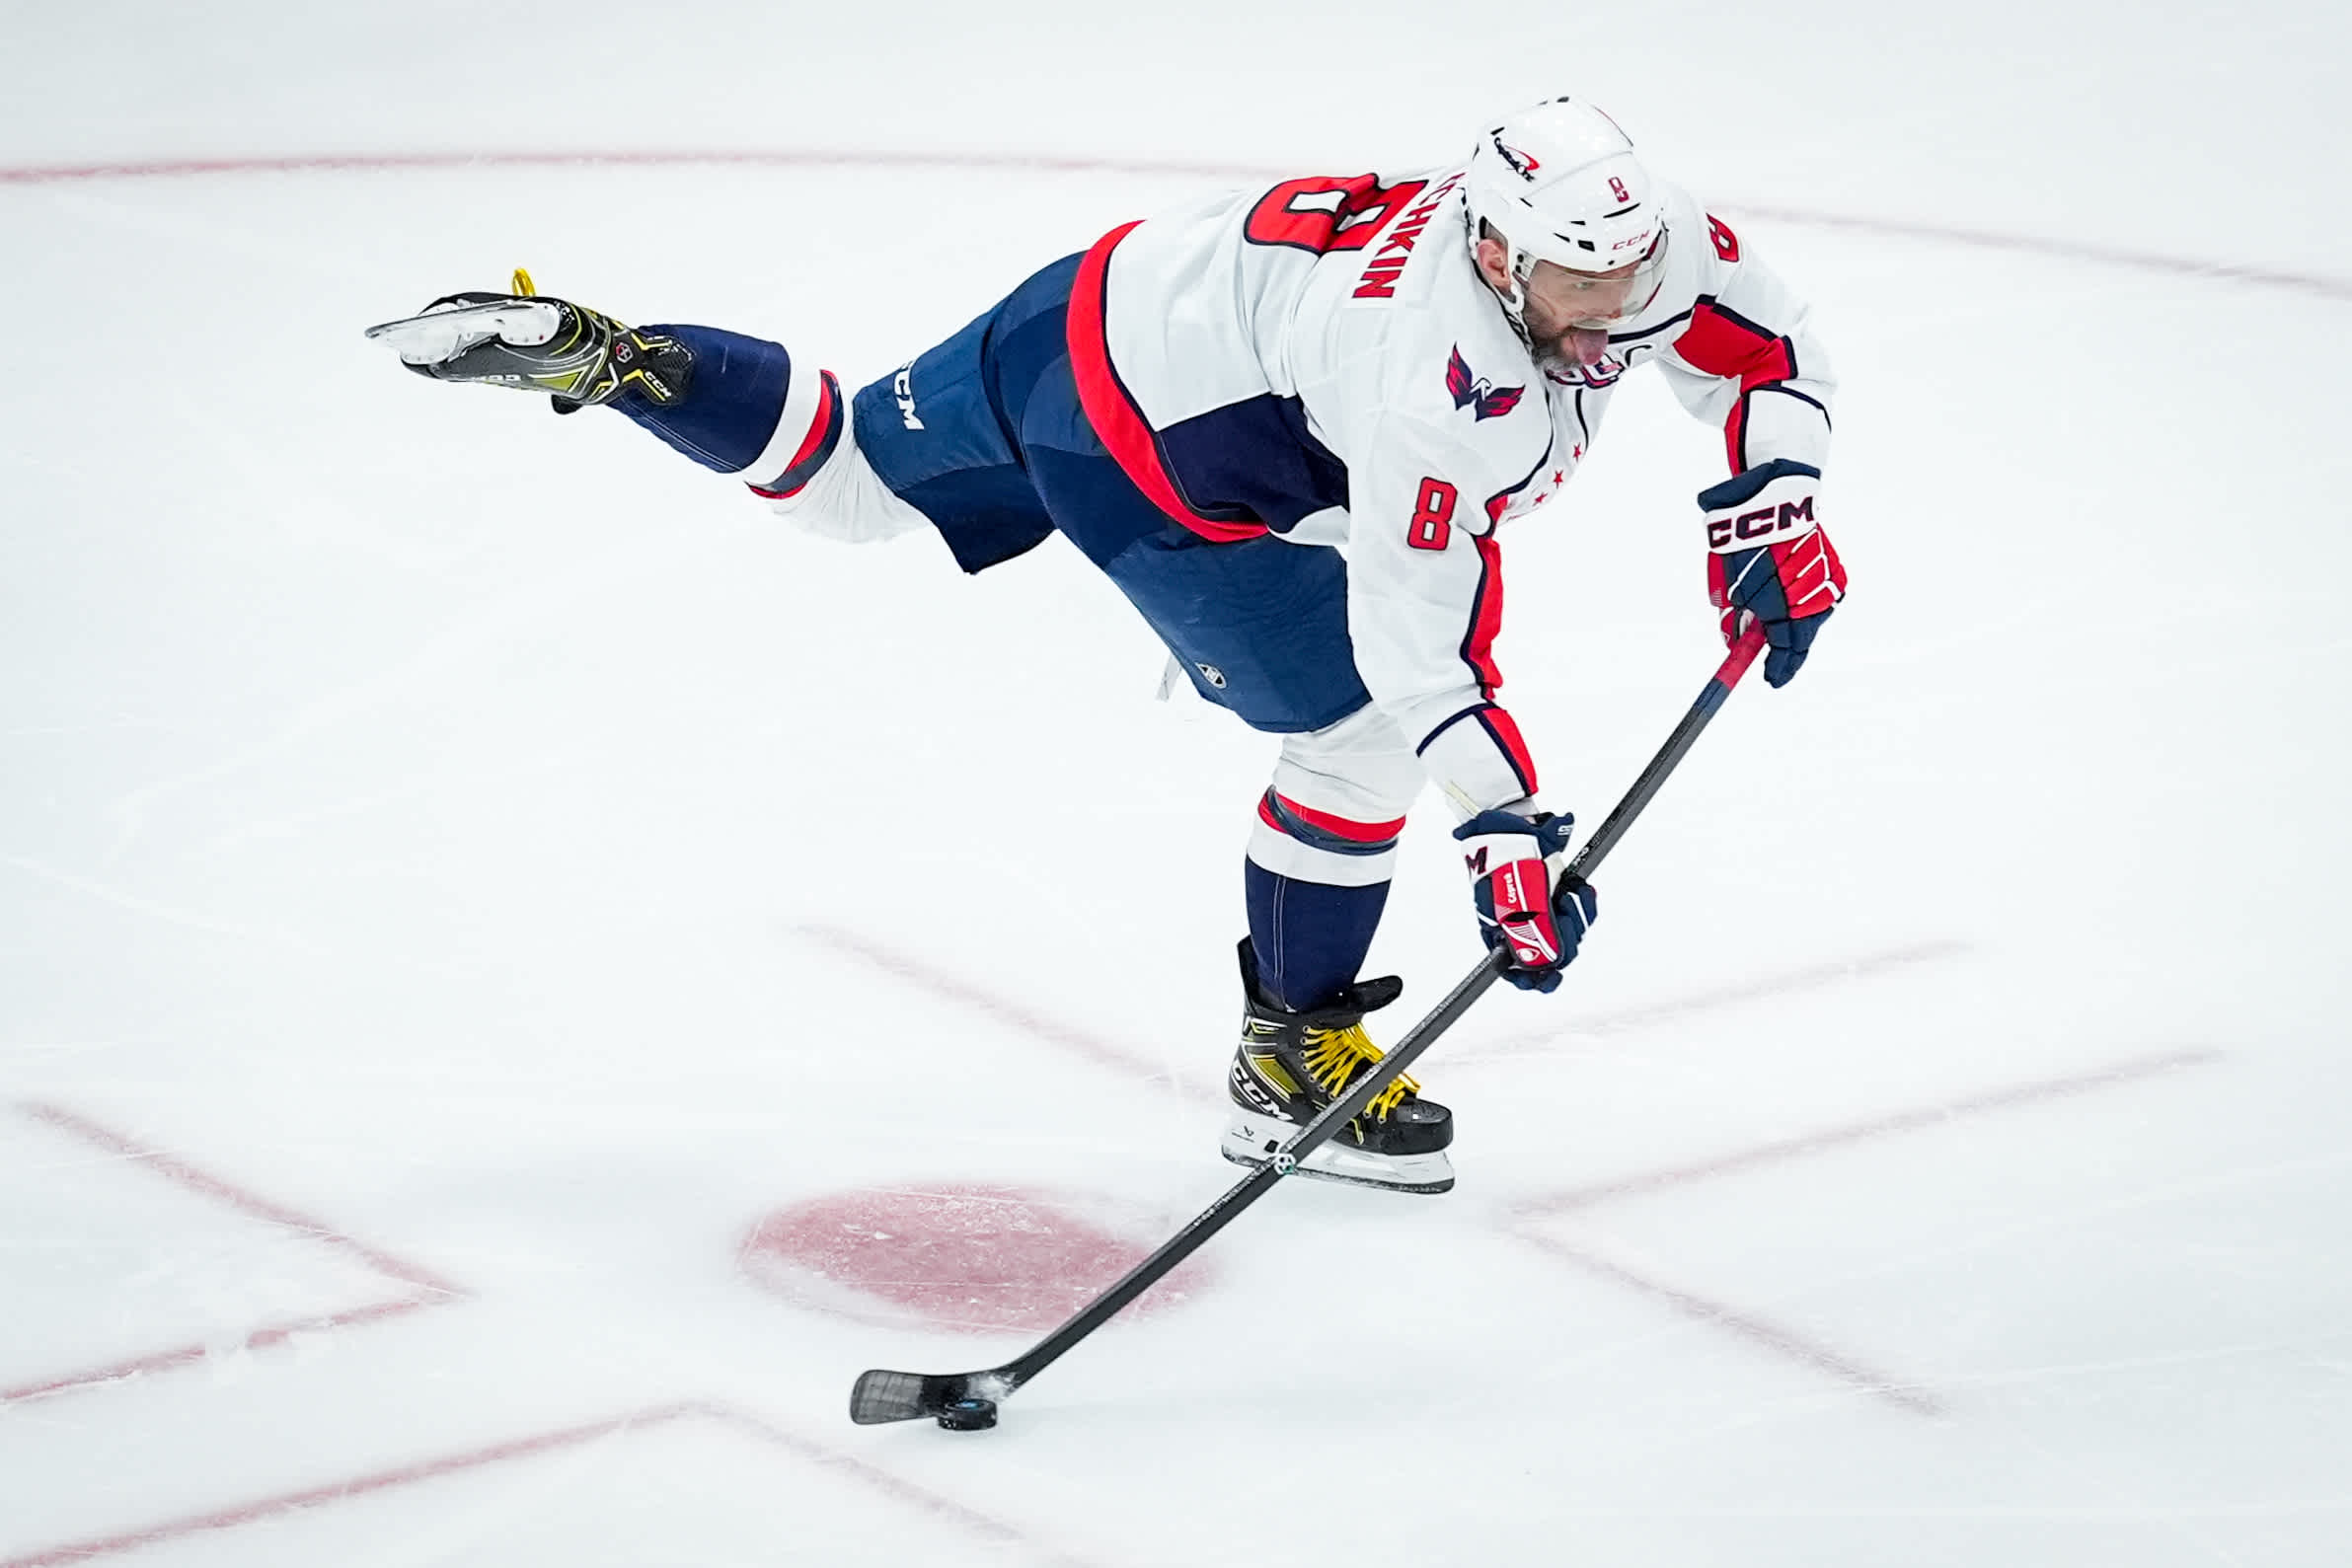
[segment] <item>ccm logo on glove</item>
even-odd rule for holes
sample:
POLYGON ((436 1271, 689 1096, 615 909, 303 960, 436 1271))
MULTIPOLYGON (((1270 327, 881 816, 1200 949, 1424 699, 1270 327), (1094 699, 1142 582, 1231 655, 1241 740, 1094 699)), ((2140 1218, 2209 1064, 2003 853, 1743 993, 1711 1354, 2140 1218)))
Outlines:
POLYGON ((1813 508, 1813 496, 1809 486, 1800 499, 1786 500, 1731 515, 1711 517, 1707 521, 1709 549, 1720 551, 1735 548, 1797 528, 1810 529, 1816 524, 1813 508))
POLYGON ((1815 494, 1820 475, 1810 466, 1783 458, 1760 466, 1699 493, 1708 539, 1708 591, 1727 643, 1733 643, 1750 623, 1763 627, 1770 648, 1764 671, 1768 685, 1785 686, 1803 664, 1823 623, 1847 591, 1846 569, 1815 515, 1815 494))

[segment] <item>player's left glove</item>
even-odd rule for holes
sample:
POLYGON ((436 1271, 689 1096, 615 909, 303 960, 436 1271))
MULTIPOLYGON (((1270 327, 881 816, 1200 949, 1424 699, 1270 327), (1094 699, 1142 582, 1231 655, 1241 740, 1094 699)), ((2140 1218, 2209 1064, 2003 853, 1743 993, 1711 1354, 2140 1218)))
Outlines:
POLYGON ((1763 673, 1771 687, 1783 687, 1795 675, 1826 619, 1847 590, 1847 575, 1841 560, 1815 516, 1819 471, 1807 465, 1781 458, 1748 471, 1699 493, 1698 500, 1706 514, 1710 601, 1719 611, 1725 643, 1732 644, 1751 620, 1761 625, 1770 646, 1763 673))
POLYGON ((549 393, 559 414, 609 402, 627 392, 638 392, 657 407, 669 407, 684 395, 691 375, 692 352, 674 337, 633 330, 605 315, 563 300, 536 295, 527 272, 516 269, 513 294, 467 291, 440 297, 415 316, 369 328, 365 336, 393 347, 412 371, 437 380, 488 384, 549 393))
POLYGON ((1512 960, 1502 977, 1518 987, 1549 993, 1558 986, 1562 969, 1576 956, 1582 937, 1597 919, 1597 893, 1587 882, 1562 876, 1573 816, 1541 812, 1531 817, 1499 808, 1477 814, 1454 831, 1464 846, 1481 932, 1489 947, 1508 951, 1512 960))

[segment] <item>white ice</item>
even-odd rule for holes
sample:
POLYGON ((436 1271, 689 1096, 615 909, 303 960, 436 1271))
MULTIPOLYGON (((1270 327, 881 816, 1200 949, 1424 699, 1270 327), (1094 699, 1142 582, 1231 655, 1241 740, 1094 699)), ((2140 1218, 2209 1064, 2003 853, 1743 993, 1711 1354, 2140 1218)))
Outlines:
MULTIPOLYGON (((2352 27, 2333 7, 2054 4, 1442 8, 1208 0, 1178 8, 677 3, 157 7, 92 0, 0 9, 0 1564, 1193 1564, 1258 1558, 1688 1565, 2337 1565, 2352 1559, 2352 1116, 2346 946, 2352 168, 2340 107, 2352 27), (1204 709, 1153 705, 1157 647, 1113 591, 1064 547, 968 581, 924 538, 859 552, 808 541, 619 420, 414 379, 358 331, 513 268, 627 319, 704 321, 777 336, 855 384, 887 370, 1112 223, 1211 186, 1442 159, 1493 110, 1559 91, 1589 93, 1815 299, 1845 381, 1828 512, 1855 589, 1793 687, 1742 690, 1603 876, 1605 921, 1560 996, 1487 1000, 1423 1065, 1460 1119, 1459 1190, 1430 1202, 1288 1183, 1212 1247, 1212 1282, 1081 1347, 975 1437, 846 1422, 856 1371, 990 1366, 1032 1336, 933 1331, 761 1289, 735 1251, 764 1215, 846 1189, 1011 1185, 1083 1195, 1161 1234, 1225 1188, 1213 1106, 1233 1020, 1240 852, 1269 743, 1204 709), (539 151, 606 161, 129 174, 121 164, 539 151), (620 163, 681 152, 833 154, 831 161, 620 163)), ((1561 803, 1597 819, 1713 668, 1691 492, 1717 475, 1717 443, 1651 384, 1631 389, 1563 513, 1509 538, 1508 694, 1561 803)), ((1477 955, 1437 815, 1418 821, 1375 959, 1425 1008, 1477 955)))

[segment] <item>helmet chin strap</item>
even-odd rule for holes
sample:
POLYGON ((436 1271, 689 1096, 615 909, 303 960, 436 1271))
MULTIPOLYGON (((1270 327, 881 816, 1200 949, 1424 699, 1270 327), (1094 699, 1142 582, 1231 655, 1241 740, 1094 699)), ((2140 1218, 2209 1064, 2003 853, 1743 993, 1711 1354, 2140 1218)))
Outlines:
POLYGON ((1527 301, 1527 289, 1537 259, 1530 253, 1506 243, 1508 255, 1507 273, 1511 283, 1510 294, 1500 296, 1506 316, 1522 342, 1534 351, 1536 346, 1524 318, 1527 301))
POLYGON ((1465 217, 1474 261, 1480 278, 1494 295, 1513 332, 1532 355, 1540 352, 1525 323, 1524 313, 1527 302, 1526 286, 1536 261, 1531 254, 1513 245, 1497 231, 1470 217, 1466 210, 1465 217), (1478 243, 1490 237, 1504 248, 1507 257, 1506 271, 1510 286, 1508 290, 1496 285, 1479 261, 1478 243))

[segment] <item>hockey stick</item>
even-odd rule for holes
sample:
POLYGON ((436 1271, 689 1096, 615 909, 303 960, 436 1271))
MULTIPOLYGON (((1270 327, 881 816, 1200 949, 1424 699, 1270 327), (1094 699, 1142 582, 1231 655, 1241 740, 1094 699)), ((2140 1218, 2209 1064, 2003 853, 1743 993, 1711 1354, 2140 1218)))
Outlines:
MULTIPOLYGON (((1291 1172, 1302 1158, 1335 1135, 1465 1013, 1502 974, 1506 955, 1492 950, 1365 1076, 1291 1138, 1280 1150, 1086 1307, 1020 1357, 995 1369, 942 1376, 873 1369, 861 1374, 853 1387, 849 1413, 856 1424, 878 1424, 931 1416, 951 1430, 978 1430, 995 1425, 997 1402, 1010 1396, 1188 1257, 1291 1172)), ((1588 880, 1676 768, 1766 644, 1762 632, 1753 629, 1740 637, 1693 706, 1628 792, 1570 861, 1562 876, 1588 880)))

